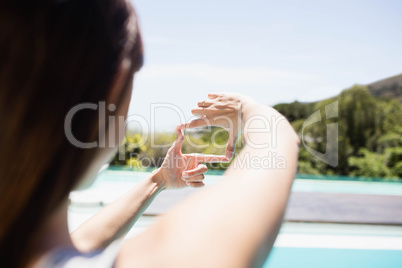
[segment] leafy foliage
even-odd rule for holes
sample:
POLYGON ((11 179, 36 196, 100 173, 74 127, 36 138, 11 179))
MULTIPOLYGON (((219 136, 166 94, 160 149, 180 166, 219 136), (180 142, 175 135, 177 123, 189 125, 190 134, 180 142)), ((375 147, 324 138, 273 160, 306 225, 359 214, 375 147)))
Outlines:
POLYGON ((325 108, 328 104, 338 101, 339 114, 337 119, 338 127, 338 154, 339 164, 335 167, 331 167, 307 152, 306 148, 301 146, 299 157, 299 172, 309 174, 334 174, 373 177, 401 177, 402 163, 402 106, 396 99, 376 98, 371 95, 366 86, 356 85, 346 90, 336 97, 318 102, 311 108, 312 103, 306 104, 306 108, 302 109, 299 103, 295 102, 287 105, 281 104, 275 107, 287 117, 302 138, 302 134, 306 145, 318 152, 325 153, 327 144, 326 139, 328 123, 334 123, 325 119, 325 108), (323 120, 303 128, 303 123, 309 116, 302 118, 295 116, 306 110, 311 112, 320 111, 323 120))

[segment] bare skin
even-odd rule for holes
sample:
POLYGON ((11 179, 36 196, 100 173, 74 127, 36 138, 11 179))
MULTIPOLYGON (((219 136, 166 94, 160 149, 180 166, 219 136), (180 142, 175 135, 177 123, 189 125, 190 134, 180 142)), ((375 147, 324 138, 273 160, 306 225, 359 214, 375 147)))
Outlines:
POLYGON ((161 168, 134 187, 120 198, 92 217, 71 234, 75 247, 81 251, 86 252, 104 248, 115 240, 124 236, 160 192, 166 189, 178 189, 189 186, 194 188, 203 187, 204 174, 208 169, 202 162, 219 161, 225 157, 215 156, 205 156, 186 154, 181 154, 181 148, 184 138, 181 131, 178 130, 178 138, 169 150, 161 168))
MULTIPOLYGON (((278 133, 272 133, 271 128, 260 121, 256 120, 253 129, 257 128, 266 132, 254 132, 250 130, 244 130, 246 144, 244 149, 236 159, 244 157, 248 154, 256 158, 265 156, 267 152, 275 153, 279 156, 283 156, 286 161, 286 167, 267 169, 260 169, 249 166, 238 168, 233 165, 229 168, 224 179, 217 185, 206 189, 187 199, 164 216, 159 222, 137 237, 128 241, 124 244, 116 262, 116 267, 260 267, 266 259, 278 233, 296 170, 299 139, 289 124, 281 115, 271 108, 260 105, 245 97, 222 93, 218 95, 227 105, 220 106, 227 112, 240 97, 242 104, 242 117, 245 122, 252 120, 255 115, 270 120, 274 117, 280 118, 276 127, 278 133), (276 146, 270 146, 265 149, 256 148, 249 144, 262 144, 271 139, 276 138, 276 146)), ((220 115, 220 109, 210 110, 203 113, 209 117, 220 115)), ((195 125, 191 123, 180 127, 190 127, 195 125)))
MULTIPOLYGON (((245 96, 226 93, 216 93, 209 96, 208 106, 194 108, 193 113, 202 116, 214 125, 225 127, 229 132, 230 138, 226 156, 183 155, 180 150, 183 139, 182 130, 177 131, 178 137, 170 149, 162 167, 122 197, 101 211, 70 235, 68 231, 67 220, 68 201, 64 202, 60 207, 48 220, 41 239, 38 244, 38 251, 31 263, 35 263, 39 258, 52 249, 62 246, 75 247, 78 251, 86 252, 105 247, 114 240, 123 236, 141 215, 158 193, 166 189, 203 186, 204 173, 206 169, 202 162, 211 161, 226 161, 233 155, 234 141, 242 130, 246 144, 243 150, 236 159, 248 156, 262 159, 269 152, 277 154, 286 160, 286 167, 265 169, 246 166, 240 168, 232 164, 225 174, 225 179, 215 186, 207 188, 190 197, 163 216, 160 221, 138 236, 129 240, 123 244, 116 260, 116 267, 249 267, 262 265, 272 247, 280 226, 297 166, 297 155, 299 139, 287 121, 274 109, 264 106, 245 96), (281 118, 274 133, 269 125, 274 117, 281 118), (275 146, 259 147, 254 145, 270 142, 273 138, 276 142, 275 146), (251 119, 253 128, 246 128, 251 119), (223 116, 229 117, 229 121, 220 119, 223 116), (256 116, 266 121, 253 120, 256 116), (225 123, 232 120, 232 125, 225 123), (252 131, 257 128, 261 131, 252 131)), ((101 154, 86 175, 94 176, 97 169, 114 151, 101 154)), ((112 92, 122 90, 118 86, 127 74, 124 67, 117 76, 112 92)), ((207 124, 199 120, 194 123, 180 125, 179 128, 188 128, 207 124)), ((118 108, 118 113, 126 115, 129 102, 118 108)))
MULTIPOLYGON (((178 189, 186 187, 192 187, 196 188, 204 186, 204 173, 208 170, 202 162, 228 161, 225 156, 201 156, 193 154, 181 154, 181 147, 183 140, 182 132, 178 130, 178 138, 169 150, 162 167, 138 184, 117 200, 103 209, 81 225, 70 236, 67 222, 68 198, 60 206, 46 221, 41 238, 38 242, 37 251, 30 262, 31 266, 47 252, 58 247, 73 247, 82 252, 89 252, 107 247, 111 242, 124 236, 160 192, 167 189, 178 189)), ((131 90, 126 90, 121 87, 129 74, 130 60, 122 61, 111 90, 108 103, 113 103, 119 99, 119 95, 126 91, 125 102, 117 107, 116 116, 126 116, 131 98, 131 90)), ((81 184, 86 185, 90 184, 89 180, 95 178, 98 171, 104 163, 109 161, 116 152, 116 148, 105 147, 93 162, 83 177, 81 184)), ((118 133, 125 133, 125 125, 116 124, 115 135, 116 140, 114 144, 120 144, 123 137, 119 137, 118 133)), ((104 140, 108 142, 109 138, 107 130, 104 140)), ((128 85, 132 89, 132 84, 128 85)))

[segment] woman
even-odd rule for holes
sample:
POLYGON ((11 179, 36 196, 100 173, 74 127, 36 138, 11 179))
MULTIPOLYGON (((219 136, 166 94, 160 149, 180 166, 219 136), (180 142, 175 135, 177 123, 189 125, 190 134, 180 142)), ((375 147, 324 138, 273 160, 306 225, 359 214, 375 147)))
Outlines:
POLYGON ((210 94, 208 100, 200 101, 192 112, 202 118, 178 127, 176 140, 169 150, 162 167, 122 197, 101 211, 71 234, 68 233, 67 219, 68 197, 69 192, 95 177, 99 168, 113 156, 121 139, 116 133, 125 126, 120 123, 103 125, 95 108, 83 110, 75 114, 69 126, 64 125, 66 116, 74 107, 83 103, 97 104, 104 101, 107 106, 106 116, 125 116, 128 110, 133 78, 141 66, 143 50, 140 33, 133 8, 125 0, 9 1, 0 3, 0 127, 0 250, 2 267, 133 267, 242 267, 259 266, 265 261, 278 232, 296 169, 299 140, 287 121, 271 108, 262 105, 247 97, 228 93, 210 94), (242 131, 245 142, 244 150, 235 158, 244 161, 237 166, 236 161, 229 167, 222 182, 198 192, 166 214, 154 225, 140 235, 121 244, 111 243, 124 235, 159 192, 166 189, 202 186, 206 167, 202 162, 213 161, 226 161, 233 156, 235 140, 242 131), (230 135, 226 156, 181 155, 182 129, 201 126, 211 124, 227 128, 230 135), (265 158, 268 153, 285 159, 285 166, 266 168, 250 164, 265 158), (66 132, 68 126, 75 139, 85 143, 97 142, 91 148, 80 148, 71 143, 66 132))

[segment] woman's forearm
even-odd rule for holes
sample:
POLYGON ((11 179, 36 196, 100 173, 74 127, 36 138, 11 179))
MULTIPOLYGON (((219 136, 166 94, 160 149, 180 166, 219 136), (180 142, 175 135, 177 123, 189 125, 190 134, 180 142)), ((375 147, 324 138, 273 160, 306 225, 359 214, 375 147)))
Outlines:
POLYGON ((127 233, 132 226, 138 219, 150 204, 159 192, 163 190, 164 186, 159 176, 158 172, 157 172, 141 182, 121 197, 109 205, 93 216, 73 232, 71 234, 71 238, 76 248, 81 251, 86 252, 98 249, 104 248, 116 239, 127 233))
POLYGON ((231 165, 221 182, 200 192, 181 203, 153 227, 124 245, 117 262, 117 267, 149 264, 150 268, 162 265, 168 267, 242 267, 257 266, 263 262, 273 245, 281 223, 296 170, 297 164, 298 138, 287 121, 281 119, 280 114, 270 108, 259 106, 255 106, 245 110, 245 122, 254 118, 255 122, 243 133, 247 144, 231 165), (275 166, 267 167, 257 166, 270 154, 284 162, 275 166), (257 119, 266 119, 272 123, 272 116, 278 117, 276 128, 278 132, 274 134, 272 125, 267 125, 257 119), (258 146, 268 142, 269 147, 258 146), (151 245, 150 249, 143 245, 151 245))
POLYGON ((244 149, 236 158, 225 174, 228 180, 239 180, 238 186, 234 186, 232 192, 241 191, 243 201, 238 196, 236 204, 243 217, 237 226, 238 230, 248 230, 239 233, 238 238, 242 242, 234 246, 234 251, 238 253, 240 263, 244 261, 244 267, 260 267, 265 261, 272 247, 280 228, 292 185, 297 169, 298 147, 300 142, 298 137, 289 123, 284 117, 271 108, 263 106, 251 107, 245 116, 244 121, 250 125, 243 133, 245 144, 244 149), (264 116, 268 120, 263 120, 264 116))

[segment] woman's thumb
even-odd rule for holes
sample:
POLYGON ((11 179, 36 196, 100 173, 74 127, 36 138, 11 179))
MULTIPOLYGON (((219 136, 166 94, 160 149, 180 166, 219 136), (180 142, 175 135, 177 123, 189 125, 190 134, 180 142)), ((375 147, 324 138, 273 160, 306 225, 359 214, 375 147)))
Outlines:
POLYGON ((182 145, 184 141, 184 134, 182 130, 178 128, 176 128, 177 136, 176 140, 175 140, 170 149, 173 150, 177 151, 175 152, 180 152, 181 150, 182 145))
POLYGON ((231 159, 233 156, 235 151, 236 139, 236 138, 229 137, 228 143, 226 149, 225 156, 229 159, 231 159))

